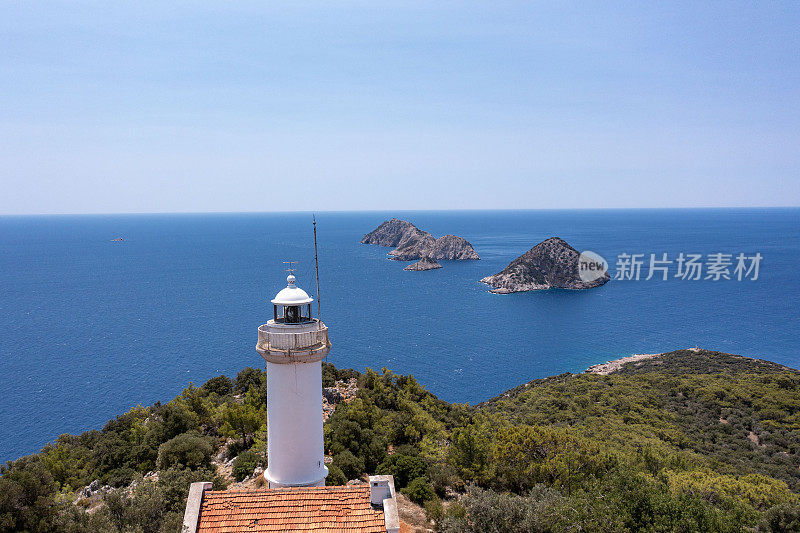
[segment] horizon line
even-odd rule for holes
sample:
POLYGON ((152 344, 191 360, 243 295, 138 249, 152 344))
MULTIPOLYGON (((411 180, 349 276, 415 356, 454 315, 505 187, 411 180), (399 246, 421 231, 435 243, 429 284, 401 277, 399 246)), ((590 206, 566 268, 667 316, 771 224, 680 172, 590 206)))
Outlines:
POLYGON ((237 214, 263 214, 344 213, 415 212, 486 212, 498 211, 509 212, 540 211, 637 211, 651 210, 655 211, 680 210, 783 210, 800 209, 800 205, 786 205, 782 206, 689 206, 667 207, 583 207, 561 208, 473 208, 451 209, 409 209, 405 208, 391 209, 355 209, 278 211, 136 211, 102 212, 16 213, 0 213, 0 218, 20 217, 73 216, 154 215, 214 215, 237 214))

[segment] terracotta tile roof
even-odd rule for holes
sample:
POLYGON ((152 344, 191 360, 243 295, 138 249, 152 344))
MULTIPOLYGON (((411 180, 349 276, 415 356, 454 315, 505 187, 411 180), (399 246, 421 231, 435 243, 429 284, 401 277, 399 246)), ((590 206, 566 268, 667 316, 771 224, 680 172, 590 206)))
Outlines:
POLYGON ((377 533, 386 531, 383 510, 372 506, 370 502, 370 485, 268 489, 257 491, 208 491, 204 493, 200 509, 197 533, 240 533, 283 532, 289 531, 323 533, 377 533))

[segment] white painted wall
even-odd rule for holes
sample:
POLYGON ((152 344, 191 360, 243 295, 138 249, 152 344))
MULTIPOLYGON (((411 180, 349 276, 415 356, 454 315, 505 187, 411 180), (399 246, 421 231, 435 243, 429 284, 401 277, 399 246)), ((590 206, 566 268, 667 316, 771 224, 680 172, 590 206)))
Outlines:
POLYGON ((323 486, 328 470, 324 463, 321 361, 310 363, 278 364, 267 362, 268 469, 265 476, 271 488, 283 486, 323 486))

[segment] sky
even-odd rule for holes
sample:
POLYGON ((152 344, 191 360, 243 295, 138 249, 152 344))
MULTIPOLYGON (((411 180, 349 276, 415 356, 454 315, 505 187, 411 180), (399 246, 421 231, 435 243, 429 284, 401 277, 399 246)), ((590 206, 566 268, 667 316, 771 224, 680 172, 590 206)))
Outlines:
POLYGON ((353 210, 779 206, 800 206, 800 2, 302 2, 28 2, 12 0, 0 3, 0 214, 353 210))

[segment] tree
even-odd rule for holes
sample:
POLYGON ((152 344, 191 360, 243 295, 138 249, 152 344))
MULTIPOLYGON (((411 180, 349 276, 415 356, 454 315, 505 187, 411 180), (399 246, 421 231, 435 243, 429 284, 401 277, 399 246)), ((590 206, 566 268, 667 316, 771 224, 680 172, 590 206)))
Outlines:
POLYGON ((427 466, 425 462, 421 458, 399 453, 395 453, 384 460, 379 466, 376 471, 377 474, 389 474, 393 475, 396 488, 402 488, 407 486, 413 479, 426 476, 427 466))
POLYGON ((450 463, 455 467, 462 479, 466 481, 473 481, 480 482, 486 477, 490 450, 490 442, 482 428, 474 424, 470 424, 454 431, 451 446, 448 453, 450 463))
POLYGON ((163 434, 158 436, 163 442, 172 438, 180 434, 197 428, 197 422, 193 415, 182 403, 173 402, 163 407, 161 414, 163 429, 163 434))
POLYGON ((353 454, 349 449, 346 449, 341 452, 334 455, 333 465, 341 471, 348 480, 358 478, 365 470, 364 461, 353 454))
POLYGON ((246 451, 239 454, 234 460, 232 467, 232 473, 236 481, 241 481, 252 474, 254 470, 261 461, 261 457, 255 453, 250 451, 246 451))
POLYGON ((253 435, 257 432, 266 418, 253 405, 232 403, 225 406, 222 418, 222 433, 227 436, 232 437, 236 436, 242 438, 242 448, 247 449, 251 443, 253 435))
POLYGON ((246 394, 250 388, 259 386, 261 381, 262 371, 251 367, 247 367, 239 372, 235 380, 234 389, 239 394, 246 394))
POLYGON ((174 465, 178 465, 192 469, 195 469, 201 466, 210 466, 211 460, 213 453, 213 446, 210 438, 201 436, 198 432, 186 432, 171 439, 160 446, 158 456, 158 467, 162 470, 174 465))
POLYGON ((8 466, 0 466, 0 532, 27 531, 32 533, 53 531, 57 512, 57 507, 53 498, 57 489, 55 482, 38 457, 33 456, 20 459, 8 466))
POLYGON ((328 486, 332 486, 347 485, 348 479, 345 475, 340 468, 333 464, 328 465, 329 471, 324 483, 328 486))
POLYGON ((438 498, 432 486, 425 477, 417 477, 410 482, 401 492, 414 502, 421 505, 427 501, 439 499, 438 498))
POLYGON ((233 391, 233 384, 230 378, 224 375, 220 375, 210 379, 201 387, 209 393, 215 393, 221 396, 225 396, 229 394, 233 391))

